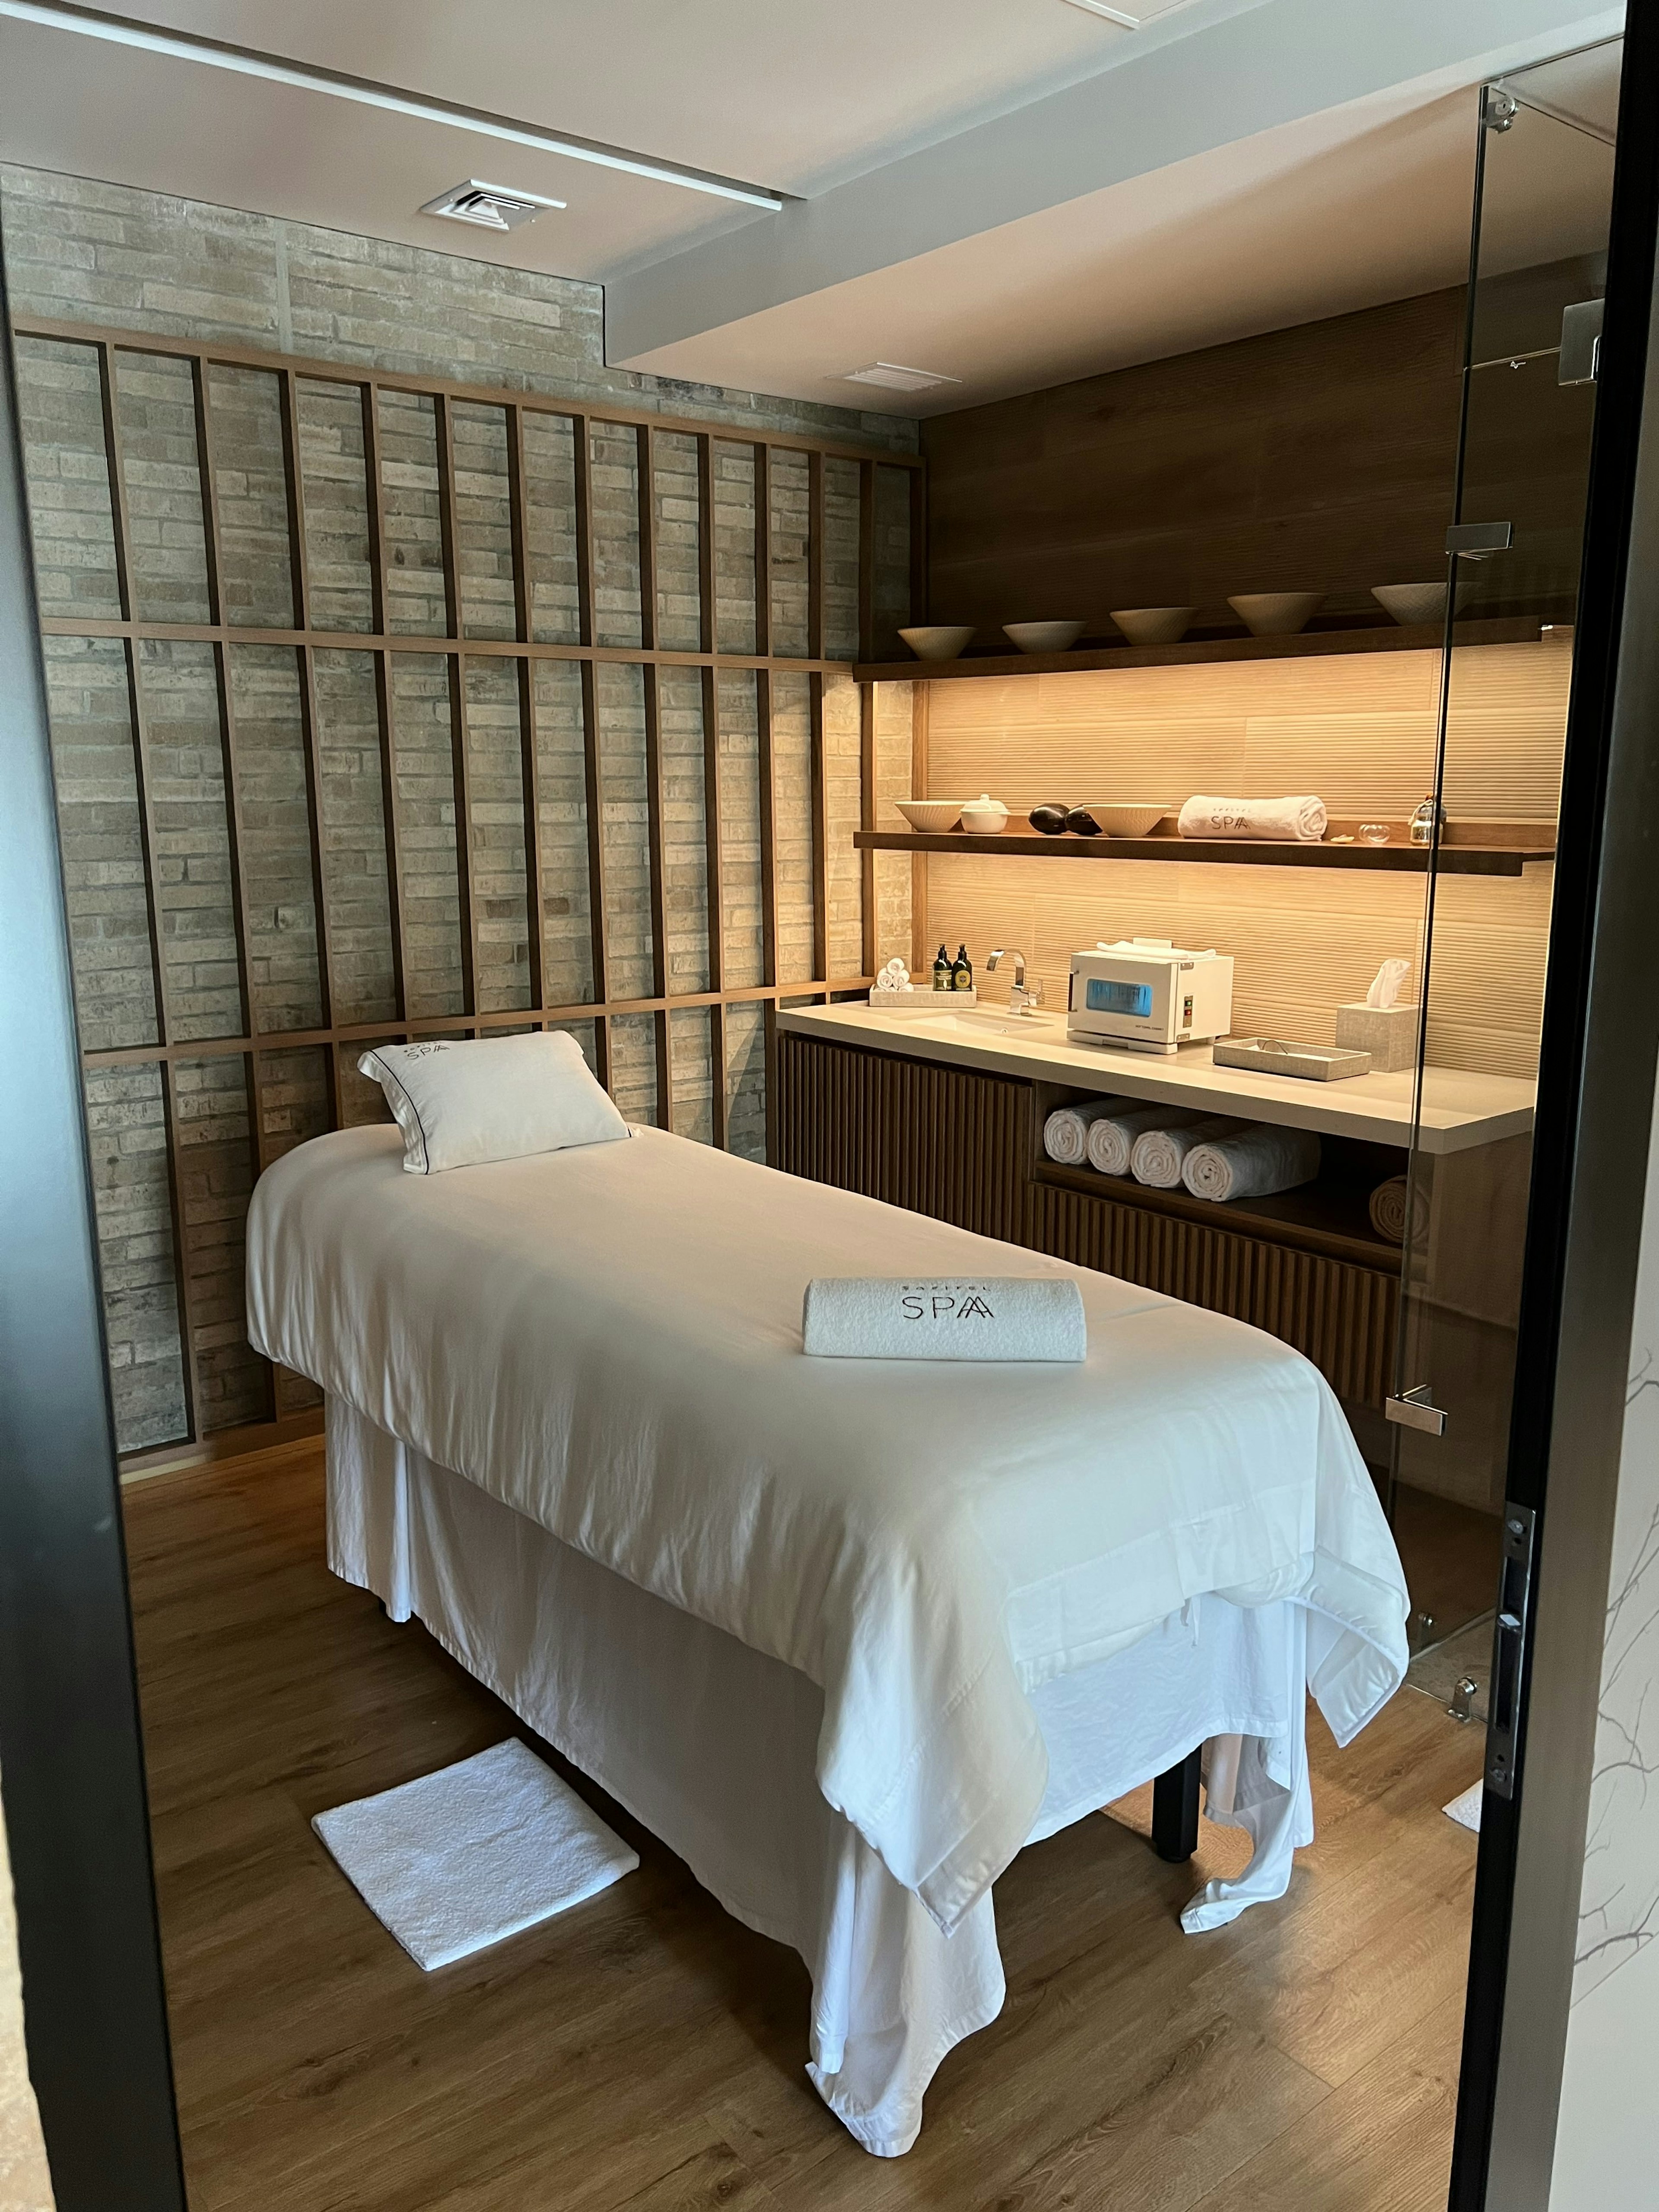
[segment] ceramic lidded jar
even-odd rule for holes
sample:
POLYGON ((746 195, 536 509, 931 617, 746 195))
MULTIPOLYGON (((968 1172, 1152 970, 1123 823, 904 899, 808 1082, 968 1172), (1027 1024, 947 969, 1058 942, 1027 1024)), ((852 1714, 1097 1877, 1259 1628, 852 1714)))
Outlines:
POLYGON ((962 830, 969 834, 999 834, 1006 828, 1009 817, 1007 807, 982 793, 979 798, 963 805, 961 811, 962 830))

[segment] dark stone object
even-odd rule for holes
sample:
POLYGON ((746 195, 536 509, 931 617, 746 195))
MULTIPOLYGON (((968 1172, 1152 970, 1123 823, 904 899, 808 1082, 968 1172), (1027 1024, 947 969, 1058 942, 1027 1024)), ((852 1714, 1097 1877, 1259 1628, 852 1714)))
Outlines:
POLYGON ((1067 811, 1063 806, 1044 804, 1033 808, 1029 817, 1031 826, 1042 834, 1053 836, 1062 834, 1067 826, 1067 811))
POLYGON ((1103 835, 1101 824, 1087 808, 1079 807, 1069 810, 1065 818, 1065 828, 1073 834, 1092 837, 1103 835))

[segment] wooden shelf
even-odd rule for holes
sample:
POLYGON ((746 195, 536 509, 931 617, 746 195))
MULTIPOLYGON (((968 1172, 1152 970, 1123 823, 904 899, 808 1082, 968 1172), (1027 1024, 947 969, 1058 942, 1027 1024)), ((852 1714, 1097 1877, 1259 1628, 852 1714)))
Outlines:
POLYGON ((1032 1167, 1034 1182, 1080 1194, 1092 1200, 1182 1219, 1393 1273, 1401 1266, 1401 1248, 1378 1237, 1370 1226, 1368 1206, 1370 1185, 1327 1177, 1273 1196, 1220 1203, 1197 1198, 1182 1188, 1165 1190, 1088 1169, 1061 1167, 1043 1157, 1032 1167))
MULTIPOLYGON (((858 682, 928 682, 1235 661, 1267 660, 1438 648, 1443 641, 1441 624, 1401 625, 1389 623, 1348 629, 1307 630, 1291 636, 1258 638, 1244 633, 1193 637, 1164 647, 1103 646, 1079 647, 1063 653, 989 653, 934 662, 911 658, 899 662, 858 664, 854 672, 858 682)), ((1571 641, 1571 630, 1559 624, 1547 629, 1535 617, 1475 619, 1457 624, 1453 636, 1455 645, 1536 643, 1544 638, 1564 643, 1571 641)))
MULTIPOLYGON (((1430 849, 1407 842, 1405 824, 1393 824, 1394 841, 1383 846, 1243 840, 1184 840, 1170 828, 1142 838, 1094 837, 1009 830, 993 835, 858 830, 853 842, 861 850, 935 854, 1003 854, 1008 856, 1334 868, 1420 873, 1429 867, 1430 849)), ((1518 878, 1526 866, 1554 859, 1555 830, 1547 823, 1451 824, 1437 855, 1440 873, 1518 878)))

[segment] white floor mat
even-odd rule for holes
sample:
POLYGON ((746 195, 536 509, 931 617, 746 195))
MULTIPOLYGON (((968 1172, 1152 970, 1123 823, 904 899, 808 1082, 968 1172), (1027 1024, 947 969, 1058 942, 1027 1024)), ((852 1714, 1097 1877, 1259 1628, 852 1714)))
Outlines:
POLYGON ((522 1741, 512 1738, 464 1761, 388 1791, 322 1813, 312 1824, 333 1857, 380 1922, 423 1969, 441 1967, 514 1935, 587 1898, 637 1867, 638 1856, 522 1741))
POLYGON ((1484 1782, 1478 1782, 1442 1808, 1448 1816, 1474 1832, 1480 1833, 1481 1823, 1481 1808, 1484 1782))

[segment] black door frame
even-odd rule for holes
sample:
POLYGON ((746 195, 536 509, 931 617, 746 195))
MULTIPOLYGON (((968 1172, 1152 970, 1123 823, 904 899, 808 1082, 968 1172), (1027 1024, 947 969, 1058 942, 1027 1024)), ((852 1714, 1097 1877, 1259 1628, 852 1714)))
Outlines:
POLYGON ((1533 1583, 1523 1647, 1515 1796, 1484 1795, 1451 2201, 1452 2212, 1547 2212, 1573 1974, 1642 1215, 1643 1176, 1659 1054, 1659 329, 1654 264, 1659 243, 1659 10, 1635 8, 1626 25, 1599 381, 1564 773, 1506 1498, 1537 1514, 1533 1583))
MULTIPOLYGON (((1626 40, 1603 349, 1562 801, 1509 1494, 1540 1516, 1512 1800, 1486 1795, 1482 1826, 1451 2202, 1454 2212, 1546 2212, 1570 1991, 1640 1230, 1631 1188, 1629 1131, 1647 1129, 1659 1059, 1659 343, 1650 344, 1659 245, 1659 10, 1634 10, 1626 40)), ((3 270, 0 269, 0 1754, 22 1956, 32 2071, 60 2212, 185 2212, 161 1959, 45 691, 3 270)))
POLYGON ((17 1911, 28 2056, 59 2212, 183 2212, 185 2203, 161 1964, 100 1278, 39 629, 2 257, 0 260, 0 1777, 17 1911))

